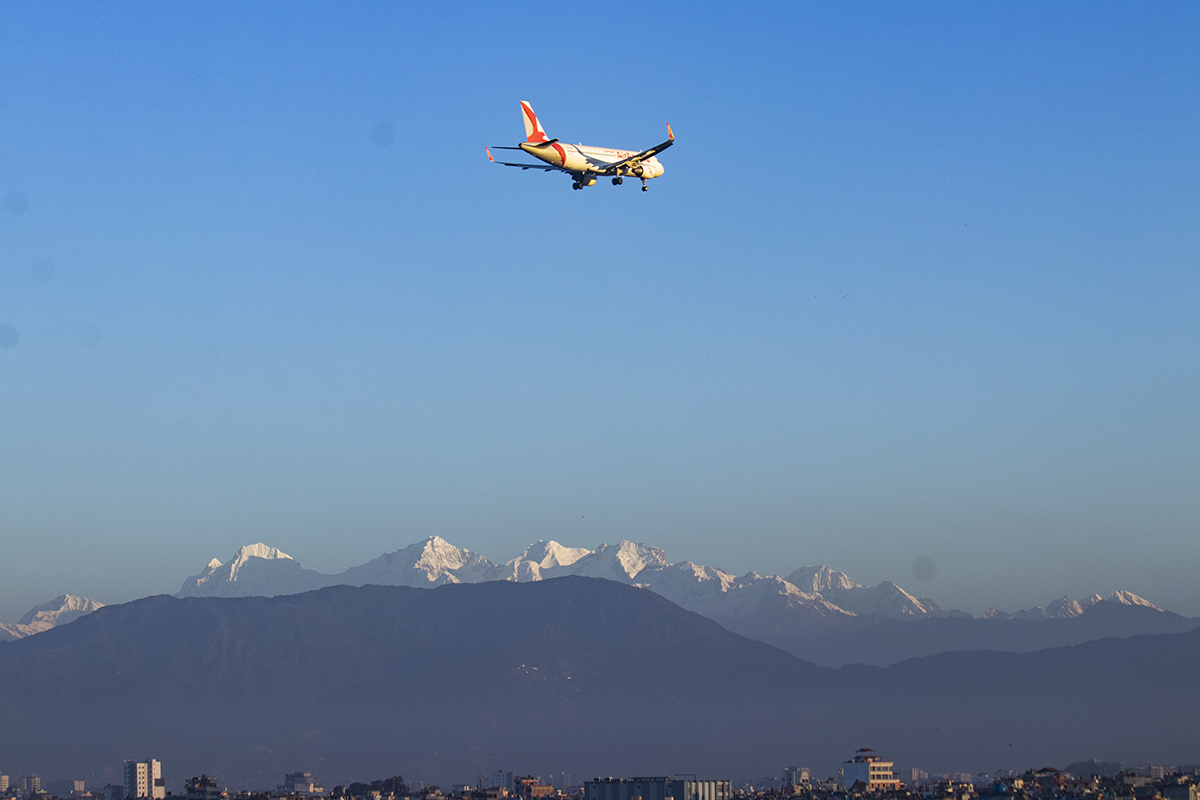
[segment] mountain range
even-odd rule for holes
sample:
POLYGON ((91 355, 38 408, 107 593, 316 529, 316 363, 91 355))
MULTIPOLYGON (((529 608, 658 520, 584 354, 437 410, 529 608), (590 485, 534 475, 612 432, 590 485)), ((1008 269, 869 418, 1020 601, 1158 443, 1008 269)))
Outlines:
POLYGON ((1077 602, 1066 598, 1011 615, 991 609, 981 620, 961 611, 944 610, 932 599, 914 596, 889 580, 867 587, 824 565, 800 567, 783 577, 752 572, 742 576, 688 561, 670 563, 662 549, 629 541, 590 549, 566 547, 554 541, 539 541, 503 565, 435 536, 334 575, 305 569, 286 553, 261 543, 242 547, 227 564, 213 558, 202 572, 186 580, 177 597, 281 596, 334 585, 384 585, 429 588, 446 584, 496 581, 529 582, 564 576, 597 577, 646 588, 688 610, 713 619, 730 630, 764 641, 818 664, 832 666, 853 663, 884 665, 913 657, 960 649, 989 649, 1020 653, 1114 636, 1188 631, 1200 622, 1171 613, 1127 591, 1115 591, 1106 599, 1097 594, 1077 602))
MULTIPOLYGON (((501 581, 522 583, 569 575, 602 578, 646 588, 689 610, 706 616, 733 631, 779 647, 802 658, 827 667, 858 663, 882 666, 915 657, 957 650, 991 650, 1023 652, 1117 636, 1188 631, 1200 622, 1165 611, 1127 591, 1115 591, 1107 598, 1062 599, 1011 614, 991 609, 979 620, 962 611, 944 610, 930 598, 916 597, 890 581, 864 587, 825 565, 800 567, 783 577, 752 572, 742 576, 690 562, 670 563, 661 549, 629 541, 590 549, 567 547, 552 541, 539 541, 502 565, 435 536, 336 574, 306 569, 286 553, 261 543, 241 547, 227 563, 213 558, 202 572, 186 580, 176 596, 248 597, 289 595, 335 585, 387 585, 429 588, 447 584, 501 581)), ((102 605, 93 601, 65 595, 33 610, 17 624, 0 625, 0 641, 25 637, 69 621, 102 605)))
POLYGON ((1013 768, 1094 758, 1194 763, 1200 734, 1200 694, 1195 687, 1195 664, 1200 662, 1200 631, 1103 640, 1031 653, 959 652, 909 660, 889 667, 820 668, 764 643, 745 638, 642 587, 570 575, 543 581, 444 584, 430 590, 391 586, 338 586, 277 597, 153 597, 100 609, 67 625, 0 646, 0 748, 8 764, 39 773, 93 776, 129 757, 160 757, 172 775, 220 774, 229 785, 272 786, 287 770, 310 769, 332 783, 394 773, 445 785, 498 769, 622 775, 702 772, 708 777, 746 777, 777 772, 786 763, 804 763, 824 777, 861 746, 871 746, 899 763, 935 771, 1013 768))

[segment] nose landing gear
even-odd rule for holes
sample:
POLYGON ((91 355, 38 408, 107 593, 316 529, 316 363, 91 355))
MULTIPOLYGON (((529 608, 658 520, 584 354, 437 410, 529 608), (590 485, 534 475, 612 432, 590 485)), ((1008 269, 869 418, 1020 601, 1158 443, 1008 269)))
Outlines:
POLYGON ((644 177, 642 180, 642 184, 641 189, 643 192, 648 191, 648 187, 646 184, 646 180, 644 177))

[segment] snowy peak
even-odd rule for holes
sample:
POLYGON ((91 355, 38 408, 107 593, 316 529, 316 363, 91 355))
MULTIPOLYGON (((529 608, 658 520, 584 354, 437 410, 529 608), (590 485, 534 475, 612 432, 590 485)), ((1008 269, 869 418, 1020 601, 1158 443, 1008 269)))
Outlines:
POLYGON ((1068 619, 1078 617, 1098 604, 1107 602, 1119 605, 1142 607, 1162 612, 1161 608, 1133 593, 1121 590, 1112 592, 1107 599, 1098 594, 1094 594, 1076 601, 1066 597, 1051 602, 1044 608, 1040 606, 1011 613, 999 611, 993 608, 988 610, 983 616, 990 619, 1044 620, 1051 619, 1068 619))
MULTIPOLYGON (((231 580, 236 579, 236 575, 241 567, 254 558, 266 560, 295 560, 290 556, 276 548, 270 547, 262 543, 243 546, 239 549, 228 566, 231 580)), ((214 570, 222 566, 214 557, 209 563, 209 567, 214 570), (215 561, 217 566, 213 567, 215 561)))
POLYGON ((26 637, 71 622, 104 606, 91 599, 64 594, 44 604, 34 607, 17 623, 0 624, 0 641, 7 641, 26 637))
POLYGON ((921 601, 890 581, 884 581, 874 587, 868 587, 855 583, 844 573, 835 571, 825 565, 801 567, 784 578, 803 592, 817 595, 822 599, 853 615, 904 619, 934 614, 941 615, 954 614, 959 612, 944 612, 934 603, 921 601))
POLYGON ((582 557, 570 565, 570 574, 602 578, 624 582, 631 581, 647 568, 659 568, 668 566, 664 551, 647 545, 624 540, 616 545, 603 544, 594 551, 582 557))
POLYGON ((1141 606, 1160 611, 1164 611, 1152 603, 1128 591, 1115 591, 1106 599, 1110 602, 1125 605, 1141 606))
POLYGON ((1080 603, 1069 598, 1064 597, 1048 604, 1046 608, 1046 616, 1050 618, 1064 619, 1077 617, 1083 613, 1084 608, 1080 603))
POLYGON ((419 547, 419 556, 412 566, 417 570, 424 573, 430 583, 435 583, 444 578, 453 578, 453 582, 474 582, 473 579, 486 579, 487 573, 494 569, 494 565, 484 557, 464 548, 459 548, 437 536, 433 536, 422 542, 407 549, 412 550, 419 547), (464 571, 468 574, 459 577, 456 573, 464 571), (474 577, 477 572, 479 577, 474 577))
POLYGON ((338 575, 329 577, 329 582, 358 586, 367 584, 430 587, 447 583, 476 582, 496 579, 497 567, 478 553, 455 546, 438 536, 432 536, 423 541, 384 555, 357 567, 353 567, 338 575))
POLYGON ((310 570, 305 570, 292 557, 278 549, 259 543, 242 546, 226 565, 213 557, 201 573, 187 579, 176 596, 269 596, 298 593, 328 585, 326 577, 310 570))
POLYGON ((927 608, 916 598, 889 580, 883 581, 875 587, 855 586, 851 588, 832 588, 820 594, 826 599, 843 609, 859 616, 880 616, 892 619, 904 619, 930 615, 931 609, 927 608))
POLYGON ((585 556, 589 555, 593 552, 585 548, 572 548, 566 547, 555 541, 548 541, 540 540, 528 548, 518 559, 522 561, 528 561, 536 563, 540 569, 544 570, 572 565, 585 556))
POLYGON ((507 562, 496 574, 498 579, 526 582, 539 580, 559 574, 567 574, 564 568, 570 567, 593 551, 586 548, 568 548, 555 541, 540 540, 530 546, 518 557, 507 562))
POLYGON ((784 579, 803 591, 821 594, 833 591, 863 588, 860 585, 851 581, 845 573, 835 571, 825 565, 800 567, 784 579))
POLYGON ((34 607, 19 621, 19 625, 43 625, 47 628, 67 623, 100 608, 104 605, 91 599, 64 594, 44 604, 34 607))

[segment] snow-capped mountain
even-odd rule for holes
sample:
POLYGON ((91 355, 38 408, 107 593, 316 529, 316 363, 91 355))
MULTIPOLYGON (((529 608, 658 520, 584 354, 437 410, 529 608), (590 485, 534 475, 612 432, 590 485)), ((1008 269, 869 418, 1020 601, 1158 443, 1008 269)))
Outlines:
MULTIPOLYGON (((662 549, 625 540, 591 549, 565 546, 553 541, 537 541, 515 558, 497 565, 483 556, 434 536, 335 575, 305 569, 287 554, 260 543, 241 548, 226 565, 214 558, 204 571, 186 581, 177 596, 239 596, 292 594, 333 585, 363 586, 368 584, 430 588, 444 584, 495 581, 530 582, 571 575, 606 579, 647 588, 682 607, 715 620, 734 630, 777 643, 791 641, 800 631, 876 621, 971 617, 964 612, 943 610, 929 598, 917 598, 889 580, 868 587, 825 565, 801 567, 784 577, 751 572, 739 577, 719 568, 684 562, 671 563, 662 549)), ((990 609, 987 616, 994 619, 1046 620, 1075 618, 1104 598, 1095 595, 1077 601, 1067 598, 1012 615, 990 609)), ((1106 601, 1159 610, 1153 604, 1129 592, 1114 592, 1106 601)))
POLYGON ((887 618, 908 618, 922 616, 932 613, 920 601, 890 581, 884 581, 874 587, 866 587, 852 581, 844 574, 823 566, 802 567, 789 575, 785 580, 797 586, 821 595, 830 602, 847 611, 860 616, 878 615, 887 618))
MULTIPOLYGON (((660 569, 669 565, 663 550, 643 544, 637 544, 630 541, 623 541, 615 545, 604 544, 569 564, 545 571, 544 577, 554 577, 567 574, 607 579, 627 583, 645 583, 638 576, 649 570, 660 569)), ((558 546, 554 541, 546 544, 558 546)))
POLYGON ((238 596, 291 594, 332 585, 387 585, 431 587, 447 583, 473 583, 496 580, 527 582, 569 575, 600 578, 642 586, 687 609, 724 622, 764 613, 808 620, 834 621, 859 615, 904 619, 940 611, 934 603, 924 604, 889 581, 867 588, 824 566, 801 568, 787 578, 752 573, 739 577, 717 568, 686 562, 670 563, 662 549, 629 541, 601 545, 594 550, 567 547, 553 541, 538 541, 517 557, 499 566, 479 554, 453 545, 435 536, 332 576, 308 570, 286 554, 262 544, 243 546, 227 565, 214 558, 202 573, 187 579, 177 596, 238 596))
POLYGON ((593 552, 585 548, 569 548, 553 541, 539 541, 532 545, 518 557, 506 562, 501 573, 497 574, 499 579, 521 582, 535 581, 552 575, 554 569, 571 565, 593 552))
POLYGON ((1100 602, 1110 602, 1118 605, 1139 606, 1162 612, 1161 608, 1133 593, 1126 591, 1114 591, 1106 599, 1097 593, 1077 601, 1066 597, 1048 603, 1046 607, 1036 606, 1030 609, 1010 613, 991 608, 984 613, 984 618, 1005 620, 1010 619, 1028 620, 1069 619, 1078 617, 1088 609, 1100 602))
POLYGON ((447 583, 475 583, 499 579, 497 567, 484 557, 467 549, 459 548, 436 536, 397 551, 385 554, 360 566, 353 567, 332 578, 332 583, 358 586, 371 584, 419 587, 431 587, 447 583))
POLYGON ((916 598, 891 581, 883 581, 872 588, 852 582, 845 573, 835 571, 824 565, 802 567, 789 575, 784 579, 806 591, 812 591, 840 608, 859 616, 874 616, 891 619, 908 619, 926 616, 967 616, 964 611, 945 611, 933 601, 927 598, 916 598))
POLYGON ((240 548, 229 563, 224 564, 216 558, 212 559, 201 573, 187 579, 176 596, 271 596, 298 593, 330 585, 330 576, 302 568, 291 556, 277 549, 258 543, 240 548))
POLYGON ((0 624, 0 641, 8 641, 26 637, 72 621, 102 607, 101 603, 90 599, 68 595, 61 595, 53 600, 33 608, 17 623, 0 624))
POLYGON ((784 579, 804 591, 821 594, 858 588, 862 588, 859 584, 855 583, 844 573, 835 571, 825 565, 800 567, 784 579))

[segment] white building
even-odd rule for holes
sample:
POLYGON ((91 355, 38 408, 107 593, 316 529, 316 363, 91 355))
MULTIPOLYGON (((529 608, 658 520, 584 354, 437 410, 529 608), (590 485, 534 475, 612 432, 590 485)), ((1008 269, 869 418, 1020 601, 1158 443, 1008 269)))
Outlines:
POLYGON ((505 771, 499 770, 488 776, 483 777, 482 788, 487 789, 503 789, 509 792, 514 791, 514 773, 510 771, 505 771))
POLYGON ((10 783, 10 778, 8 775, 0 774, 0 792, 8 791, 10 783))
POLYGON ((885 761, 869 748, 863 748, 857 751, 853 759, 843 763, 842 775, 843 785, 846 790, 852 790, 856 785, 861 784, 860 790, 870 792, 898 788, 900 784, 899 777, 893 772, 893 762, 885 761))
POLYGON ((161 762, 154 759, 148 759, 144 761, 125 760, 124 765, 124 790, 125 798, 149 798, 149 800, 162 800, 166 797, 165 782, 162 777, 161 762))

